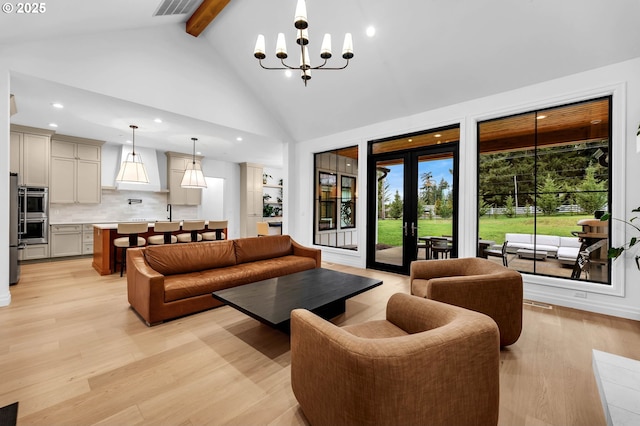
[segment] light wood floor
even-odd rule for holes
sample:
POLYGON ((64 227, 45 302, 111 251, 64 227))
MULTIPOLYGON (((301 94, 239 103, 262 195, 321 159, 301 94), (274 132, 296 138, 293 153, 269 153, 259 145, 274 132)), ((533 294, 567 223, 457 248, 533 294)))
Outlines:
MULTIPOLYGON (((19 425, 112 425, 165 424, 169 425, 236 424, 306 425, 290 387, 290 357, 288 337, 228 307, 224 307, 147 328, 127 304, 125 279, 117 275, 101 277, 90 267, 91 259, 84 259, 23 265, 21 282, 11 288, 12 305, 0 309, 0 407, 19 400, 19 425)), ((591 365, 592 348, 640 360, 640 323, 633 321, 556 307, 549 309, 524 306, 524 330, 519 341, 501 353, 501 386, 500 425, 540 426, 545 425, 603 425, 604 419, 591 365)), ((334 321, 344 324, 383 318, 387 299, 395 292, 408 292, 408 277, 379 272, 325 264, 329 268, 381 278, 385 284, 348 300, 346 313, 334 321)))

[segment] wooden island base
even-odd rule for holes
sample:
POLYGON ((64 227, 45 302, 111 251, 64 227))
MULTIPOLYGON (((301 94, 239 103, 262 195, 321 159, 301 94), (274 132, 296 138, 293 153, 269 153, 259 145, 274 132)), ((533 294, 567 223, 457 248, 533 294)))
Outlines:
MULTIPOLYGON (((93 256, 92 267, 101 275, 109 275, 114 273, 113 244, 114 239, 122 236, 117 233, 117 223, 111 224, 94 224, 93 233, 93 256)), ((148 232, 139 235, 147 240, 149 236, 156 235, 160 235, 163 233, 154 232, 154 223, 150 223, 148 232)), ((227 228, 219 230, 223 236, 224 240, 228 234, 227 228)), ((208 229, 208 223, 206 223, 205 229, 199 233, 215 231, 208 229)), ((181 230, 172 233, 175 235, 185 232, 181 230)))

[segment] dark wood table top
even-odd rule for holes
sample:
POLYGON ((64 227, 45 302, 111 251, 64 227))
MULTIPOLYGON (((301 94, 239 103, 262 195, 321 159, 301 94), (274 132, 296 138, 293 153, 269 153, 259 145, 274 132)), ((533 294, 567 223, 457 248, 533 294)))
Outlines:
POLYGON ((382 284, 381 280, 373 279, 321 268, 314 269, 218 291, 212 293, 213 297, 262 322, 277 328, 286 328, 293 309, 302 308, 312 311, 316 311, 336 302, 343 302, 347 299, 382 284))

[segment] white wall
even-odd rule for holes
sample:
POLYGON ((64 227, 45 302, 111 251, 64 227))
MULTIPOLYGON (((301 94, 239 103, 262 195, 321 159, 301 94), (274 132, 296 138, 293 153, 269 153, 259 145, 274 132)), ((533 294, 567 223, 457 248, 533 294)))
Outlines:
MULTIPOLYGON (((221 161, 209 158, 203 158, 202 165, 203 172, 206 177, 219 178, 223 180, 223 202, 222 200, 223 210, 221 220, 228 220, 228 239, 240 238, 240 220, 239 216, 240 206, 240 167, 238 163, 233 163, 221 161)), ((205 211, 200 210, 201 217, 205 219, 210 219, 205 211)))
MULTIPOLYGON (((417 131, 459 123, 461 128, 460 151, 460 179, 459 198, 461 215, 459 224, 461 236, 476 235, 476 122, 481 120, 613 93, 613 136, 614 152, 612 165, 614 196, 613 215, 628 219, 632 217, 630 210, 640 205, 640 192, 636 189, 640 178, 640 150, 635 138, 640 116, 640 58, 523 88, 398 119, 391 120, 290 146, 288 164, 290 174, 297 177, 291 183, 293 209, 296 213, 290 220, 291 234, 303 244, 312 245, 313 191, 313 153, 358 144, 360 159, 366 159, 367 141, 417 131)), ((525 276, 525 298, 640 320, 640 274, 631 257, 616 260, 613 265, 612 287, 543 277, 525 276), (576 290, 587 291, 587 298, 576 297, 576 290)), ((322 247, 324 260, 361 267, 366 265, 365 252, 366 232, 360 232, 357 252, 322 247)), ((367 193, 365 185, 367 172, 366 161, 360 161, 358 222, 365 223, 366 217, 367 193)), ((460 257, 475 256, 474 239, 461 237, 459 247, 460 257)), ((613 225, 613 245, 628 239, 624 227, 613 225)))
POLYGON ((0 201, 1 204, 8 207, 0 208, 0 306, 7 306, 11 301, 11 294, 9 288, 9 206, 9 135, 10 131, 9 118, 9 70, 0 64, 0 98, 5 100, 0 102, 0 201))

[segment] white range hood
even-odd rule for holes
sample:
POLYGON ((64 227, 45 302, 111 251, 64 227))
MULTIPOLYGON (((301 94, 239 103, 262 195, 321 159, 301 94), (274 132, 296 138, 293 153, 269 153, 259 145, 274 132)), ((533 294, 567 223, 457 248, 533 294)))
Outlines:
MULTIPOLYGON (((149 182, 148 184, 142 184, 123 182, 115 182, 115 187, 119 190, 125 190, 146 191, 157 192, 161 190, 160 178, 156 150, 151 148, 136 147, 136 156, 141 158, 146 170, 148 176, 149 182)), ((117 170, 119 170, 121 164, 132 151, 131 146, 122 146, 120 160, 117 165, 117 170)))

